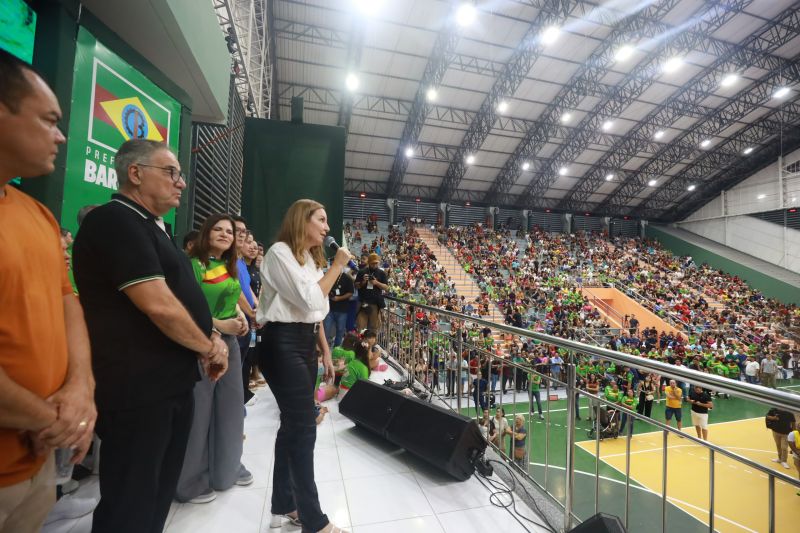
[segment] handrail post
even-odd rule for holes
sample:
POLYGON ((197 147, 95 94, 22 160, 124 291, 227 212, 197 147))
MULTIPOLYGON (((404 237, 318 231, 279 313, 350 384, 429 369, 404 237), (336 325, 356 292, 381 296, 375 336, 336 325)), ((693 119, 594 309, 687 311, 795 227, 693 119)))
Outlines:
POLYGON ((550 430, 551 413, 550 412, 550 382, 549 378, 543 378, 541 380, 545 382, 546 388, 546 398, 547 416, 545 422, 545 462, 544 485, 546 492, 548 487, 547 483, 549 472, 549 452, 550 430))
POLYGON ((411 340, 409 348, 409 361, 407 367, 409 385, 413 384, 416 378, 416 373, 415 371, 417 358, 416 353, 417 337, 416 339, 417 331, 417 326, 415 314, 415 307, 412 303, 411 308, 411 319, 412 323, 411 336, 411 340))
POLYGON ((624 518, 624 525, 627 530, 629 527, 630 484, 631 450, 632 433, 634 422, 634 418, 630 416, 626 416, 629 419, 626 428, 626 447, 625 456, 626 460, 625 483, 625 495, 624 518))
POLYGON ((663 452, 662 467, 662 533, 666 533, 667 531, 666 523, 667 507, 667 469, 668 447, 668 436, 669 432, 663 429, 663 435, 662 452, 663 452))
POLYGON ((714 505, 715 483, 715 452, 713 448, 709 448, 709 522, 709 532, 714 533, 714 520, 715 510, 714 505))
MULTIPOLYGON (((599 482, 600 476, 599 472, 600 462, 600 433, 601 429, 599 419, 600 404, 598 400, 594 414, 594 420, 596 432, 595 435, 596 440, 595 445, 595 514, 599 512, 599 482)), ((590 401, 590 409, 593 408, 590 401)))
POLYGON ((775 533, 775 478, 773 474, 769 474, 769 490, 768 529, 769 533, 775 533))
POLYGON ((576 385, 575 368, 574 364, 570 363, 566 365, 567 419, 567 453, 566 458, 565 505, 564 527, 565 531, 569 530, 571 526, 573 500, 574 466, 575 428, 575 401, 576 403, 575 393, 576 385))
POLYGON ((458 414, 461 414, 461 398, 463 391, 462 375, 463 371, 462 369, 463 361, 463 338, 459 330, 458 339, 458 350, 457 361, 458 363, 456 372, 457 384, 457 397, 456 401, 458 414))

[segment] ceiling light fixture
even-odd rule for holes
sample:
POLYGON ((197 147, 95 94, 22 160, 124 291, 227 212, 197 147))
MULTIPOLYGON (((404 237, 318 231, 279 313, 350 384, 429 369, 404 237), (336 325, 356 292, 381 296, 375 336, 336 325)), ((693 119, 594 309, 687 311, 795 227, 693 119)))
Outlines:
POLYGON ((740 76, 736 73, 727 74, 721 81, 720 84, 721 87, 729 87, 733 85, 738 81, 739 77, 740 76))
POLYGON ((404 152, 406 157, 409 158, 413 157, 414 153, 414 151, 412 147, 407 147, 404 152))
POLYGON ((618 49, 614 57, 616 61, 623 62, 628 60, 632 56, 634 51, 634 47, 629 45, 625 45, 618 49))
POLYGON ((710 146, 712 141, 709 139, 703 139, 705 140, 701 141, 700 145, 702 148, 706 148, 710 146))
POLYGON ((773 94, 774 98, 780 99, 786 97, 789 93, 791 88, 787 87, 781 87, 773 94))
POLYGON ((571 113, 567 112, 565 112, 561 117, 561 121, 562 123, 566 123, 570 121, 572 117, 571 113))
POLYGON ((526 161, 522 165, 522 170, 524 171, 528 171, 530 168, 530 163, 526 161))
POLYGON ((463 27, 471 25, 475 20, 477 14, 475 6, 471 3, 463 3, 458 9, 456 13, 456 20, 459 25, 463 27))
POLYGON ((754 148, 752 147, 748 147, 744 149, 743 152, 744 155, 748 155, 754 151, 754 148))
POLYGON ((662 68, 665 73, 673 73, 677 71, 682 67, 684 62, 683 58, 679 57, 672 57, 663 64, 662 68))
POLYGON ((688 186, 687 189, 689 192, 694 191, 696 189, 696 185, 694 184, 692 184, 688 186))
POLYGON ((565 166, 563 167, 561 167, 558 172, 560 174, 558 175, 564 176, 568 173, 569 169, 565 166))
POLYGON ((648 181, 648 186, 653 187, 657 185, 657 180, 653 179, 652 179, 648 181))
POLYGON ((432 87, 428 89, 426 93, 426 97, 429 102, 433 102, 436 101, 438 94, 436 89, 432 87))
POLYGON ((654 138, 657 140, 661 139, 665 134, 665 131, 663 130, 659 130, 654 133, 654 138))
POLYGON ((766 194, 762 194, 764 193, 760 194, 757 197, 758 200, 762 200, 762 199, 766 198, 766 194))
POLYGON ((469 165, 471 165, 475 163, 475 156, 471 154, 466 157, 466 163, 469 165))
POLYGON ((544 44, 549 45, 555 43, 558 39, 560 35, 561 31, 557 26, 550 26, 543 31, 540 36, 541 40, 544 44))
POLYGON ((605 178, 606 181, 611 181, 613 180, 615 176, 613 173, 610 173, 606 175, 605 178))
POLYGON ((357 76, 353 73, 349 73, 346 78, 345 81, 346 86, 349 91, 353 92, 357 90, 359 86, 359 80, 357 76))
POLYGON ((505 101, 500 101, 497 106, 497 111, 500 113, 505 113, 508 109, 508 103, 505 101))
POLYGON ((602 130, 607 132, 608 131, 613 127, 614 123, 614 121, 610 120, 606 120, 602 125, 602 130))
POLYGON ((373 17, 377 15, 380 10, 383 6, 385 0, 353 0, 353 3, 358 10, 364 15, 368 17, 373 17))

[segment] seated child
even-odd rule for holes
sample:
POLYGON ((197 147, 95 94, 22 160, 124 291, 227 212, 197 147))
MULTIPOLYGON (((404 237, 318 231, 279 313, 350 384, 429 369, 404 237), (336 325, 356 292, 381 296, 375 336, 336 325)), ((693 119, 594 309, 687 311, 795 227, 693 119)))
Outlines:
POLYGON ((339 386, 340 399, 342 398, 359 379, 367 380, 370 376, 368 342, 361 342, 355 346, 355 357, 348 362, 343 376, 339 386))

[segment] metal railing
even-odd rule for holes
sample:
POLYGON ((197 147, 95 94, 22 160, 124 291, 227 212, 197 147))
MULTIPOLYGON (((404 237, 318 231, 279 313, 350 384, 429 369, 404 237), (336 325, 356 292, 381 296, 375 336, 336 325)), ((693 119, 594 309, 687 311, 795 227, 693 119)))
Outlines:
MULTIPOLYGON (((772 533, 776 530, 775 501, 776 481, 800 489, 800 482, 784 473, 764 466, 731 450, 679 431, 642 413, 621 406, 576 386, 576 364, 580 356, 609 362, 677 380, 681 385, 690 383, 711 390, 786 410, 800 412, 800 396, 586 344, 493 322, 387 296, 389 307, 383 311, 378 340, 399 365, 398 369, 411 386, 426 389, 429 399, 461 413, 476 414, 492 406, 512 406, 514 419, 524 407, 523 428, 511 427, 512 443, 520 438, 524 444, 524 458, 505 448, 505 435, 491 445, 517 471, 538 487, 564 510, 563 532, 601 510, 608 512, 606 503, 601 505, 601 485, 604 493, 608 492, 608 478, 600 475, 601 462, 600 443, 608 428, 601 420, 601 413, 612 409, 627 422, 624 477, 624 506, 615 513, 622 515, 626 526, 637 526, 632 513, 641 513, 638 503, 631 505, 631 445, 634 422, 650 426, 661 435, 661 491, 638 492, 660 500, 660 528, 649 523, 641 531, 668 530, 668 520, 686 520, 669 500, 676 500, 668 496, 668 477, 669 436, 679 436, 687 444, 699 446, 708 457, 708 502, 707 517, 699 530, 714 532, 717 513, 715 505, 715 481, 719 468, 715 464, 724 459, 765 476, 768 482, 767 530, 772 533), (534 366, 530 363, 499 356, 479 337, 475 340, 461 331, 473 325, 513 335, 521 342, 532 342, 552 346, 565 353, 563 363, 534 366), (580 509, 576 508, 575 463, 577 416, 582 397, 589 405, 589 416, 593 415, 594 472, 588 485, 582 477, 580 484, 580 509), (561 443, 552 444, 555 429, 552 424, 551 395, 557 387, 564 387, 567 402, 565 428, 566 450, 561 443), (434 313, 439 323, 453 322, 457 326, 434 332, 413 319, 418 309, 434 313), (540 438, 544 431, 544 463, 530 461, 530 438, 540 438), (535 410, 545 422, 543 430, 532 420, 535 410), (542 409, 541 392, 546 392, 546 407, 542 409), (593 492, 593 505, 584 501, 593 492), (497 402, 498 384, 501 393, 497 402), (507 384, 512 384, 506 395, 507 384)), ((479 420, 484 436, 492 436, 479 420)))

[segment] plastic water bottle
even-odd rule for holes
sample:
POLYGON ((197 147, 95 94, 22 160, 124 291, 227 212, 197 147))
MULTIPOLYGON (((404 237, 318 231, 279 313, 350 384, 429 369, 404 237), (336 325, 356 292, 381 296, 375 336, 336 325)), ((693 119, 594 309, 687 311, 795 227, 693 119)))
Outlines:
POLYGON ((250 340, 249 347, 251 347, 251 348, 256 346, 256 332, 255 328, 251 328, 250 335, 250 340))

